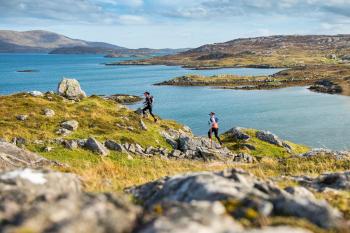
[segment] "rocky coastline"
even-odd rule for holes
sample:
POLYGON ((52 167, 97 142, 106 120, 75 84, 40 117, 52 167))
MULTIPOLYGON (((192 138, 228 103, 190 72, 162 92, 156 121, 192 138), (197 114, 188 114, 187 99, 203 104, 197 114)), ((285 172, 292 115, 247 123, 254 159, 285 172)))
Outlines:
POLYGON ((173 121, 162 119, 156 124, 114 100, 97 96, 87 96, 77 80, 66 78, 59 83, 57 93, 50 92, 44 93, 36 91, 7 96, 0 96, 1 115, 0 138, 0 231, 6 233, 18 232, 97 233, 119 232, 124 233, 189 233, 196 232, 219 233, 296 233, 324 232, 347 233, 350 225, 350 196, 349 152, 310 148, 287 141, 268 131, 235 127, 220 135, 224 144, 211 143, 207 138, 194 135, 190 128, 173 121))

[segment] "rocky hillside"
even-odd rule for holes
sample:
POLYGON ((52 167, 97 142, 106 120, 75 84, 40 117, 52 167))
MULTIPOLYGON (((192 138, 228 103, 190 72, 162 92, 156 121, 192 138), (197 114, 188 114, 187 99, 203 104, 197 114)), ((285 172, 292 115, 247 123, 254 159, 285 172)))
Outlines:
POLYGON ((238 39, 222 43, 218 43, 206 45, 172 56, 159 57, 151 59, 138 61, 130 61, 129 64, 155 64, 180 65, 191 68, 197 68, 201 69, 206 68, 231 67, 291 67, 315 64, 327 64, 332 63, 347 62, 350 51, 350 35, 324 36, 310 35, 312 36, 278 36, 238 39))
MULTIPOLYGON (((176 122, 162 119, 157 123, 120 104, 119 98, 92 96, 88 97, 75 79, 63 79, 56 93, 51 92, 43 93, 35 91, 0 97, 0 198, 0 232, 94 232, 191 233, 195 231, 212 233, 321 232, 348 232, 350 216, 350 153, 320 149, 314 150, 286 141, 267 131, 235 127, 221 135, 224 145, 212 144, 207 138, 193 135, 189 128, 176 122)), ((128 97, 123 95, 123 102, 128 97)))

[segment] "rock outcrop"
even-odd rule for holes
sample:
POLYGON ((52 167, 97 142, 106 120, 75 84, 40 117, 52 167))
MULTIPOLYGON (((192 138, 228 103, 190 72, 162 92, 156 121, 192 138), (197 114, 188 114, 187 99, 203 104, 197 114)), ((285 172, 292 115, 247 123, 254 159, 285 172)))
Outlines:
POLYGON ((244 171, 233 169, 216 173, 210 172, 192 173, 170 177, 166 177, 150 183, 128 189, 127 192, 131 193, 139 200, 143 202, 146 208, 151 208, 160 203, 171 202, 191 203, 193 201, 207 201, 211 202, 220 201, 227 202, 228 205, 233 202, 237 208, 231 209, 231 213, 235 218, 239 218, 245 215, 250 208, 257 212, 259 216, 291 216, 299 218, 304 218, 317 225, 324 228, 330 228, 336 226, 342 218, 340 212, 333 208, 325 201, 318 200, 311 195, 302 195, 298 192, 292 193, 279 188, 270 181, 263 181, 244 171))
POLYGON ((20 148, 15 145, 5 142, 0 142, 0 170, 7 169, 22 167, 31 167, 35 168, 48 166, 53 165, 60 165, 59 163, 52 161, 46 159, 34 153, 20 148))
POLYGON ((135 225, 140 213, 140 209, 131 204, 124 198, 109 194, 93 194, 81 192, 80 180, 75 175, 71 174, 48 171, 26 169, 22 170, 14 170, 0 173, 0 225, 1 231, 6 233, 13 232, 22 232, 24 228, 28 232, 53 232, 61 233, 68 232, 85 233, 108 232, 116 232, 118 233, 131 232, 135 225))
POLYGON ((206 161, 217 160, 232 161, 236 155, 234 154, 227 148, 222 146, 215 142, 211 143, 209 139, 204 137, 199 137, 193 136, 191 132, 179 131, 172 130, 169 130, 162 132, 162 135, 167 142, 173 147, 173 152, 171 153, 171 157, 181 159, 202 160, 206 161))
POLYGON ((290 145, 286 142, 282 140, 276 135, 268 131, 257 131, 256 133, 256 137, 259 139, 268 143, 282 147, 290 151, 292 149, 290 145))
POLYGON ((318 148, 317 149, 313 149, 310 151, 299 155, 299 157, 310 158, 318 157, 327 156, 340 160, 346 159, 350 159, 350 152, 346 151, 333 151, 328 149, 318 148))
POLYGON ((90 137, 86 142, 84 147, 102 156, 107 156, 109 153, 108 149, 102 144, 99 142, 94 138, 90 137))
POLYGON ((157 207, 162 210, 162 215, 155 217, 144 226, 138 233, 190 233, 197 232, 220 233, 235 233, 244 232, 242 226, 227 215, 224 206, 219 202, 212 203, 203 201, 201 202, 184 203, 174 202, 163 203, 157 207))
POLYGON ((86 97, 86 93, 81 89, 79 82, 75 79, 71 79, 63 78, 63 80, 59 83, 58 88, 58 94, 68 99, 73 100, 79 100, 86 97))
POLYGON ((238 140, 247 141, 250 139, 250 136, 242 131, 243 128, 237 127, 231 129, 224 133, 227 134, 235 141, 240 141, 238 140))

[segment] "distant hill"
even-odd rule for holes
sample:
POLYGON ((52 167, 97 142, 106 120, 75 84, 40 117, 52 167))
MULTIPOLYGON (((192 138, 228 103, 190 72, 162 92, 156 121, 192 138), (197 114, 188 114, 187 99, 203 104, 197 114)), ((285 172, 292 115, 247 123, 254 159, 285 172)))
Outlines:
POLYGON ((0 30, 0 52, 12 53, 21 52, 38 52, 47 53, 55 49, 66 47, 73 47, 77 46, 82 47, 98 47, 112 49, 125 49, 122 47, 110 44, 98 42, 90 42, 82 40, 77 39, 73 39, 59 34, 40 30, 19 32, 15 31, 4 30, 0 30))
POLYGON ((147 48, 135 49, 131 49, 111 44, 100 42, 91 42, 78 39, 74 39, 55 33, 41 30, 27 31, 22 32, 6 30, 0 30, 0 53, 29 53, 33 52, 38 53, 65 54, 109 54, 113 53, 124 54, 129 54, 146 55, 158 53, 159 55, 172 54, 188 50, 186 49, 151 49, 147 48))
POLYGON ((135 49, 119 48, 115 49, 115 48, 102 47, 98 46, 94 47, 80 46, 75 46, 73 47, 64 47, 55 49, 50 52, 50 54, 100 54, 111 55, 115 54, 124 55, 151 55, 155 54, 160 55, 167 55, 176 54, 182 52, 187 51, 187 49, 153 49, 145 48, 135 49))
POLYGON ((155 64, 180 65, 192 68, 204 68, 233 67, 290 67, 311 64, 326 64, 340 62, 350 55, 350 35, 289 35, 287 36, 275 36, 251 38, 237 39, 222 43, 209 44, 174 55, 153 58, 145 60, 129 61, 123 62, 123 64, 155 64))

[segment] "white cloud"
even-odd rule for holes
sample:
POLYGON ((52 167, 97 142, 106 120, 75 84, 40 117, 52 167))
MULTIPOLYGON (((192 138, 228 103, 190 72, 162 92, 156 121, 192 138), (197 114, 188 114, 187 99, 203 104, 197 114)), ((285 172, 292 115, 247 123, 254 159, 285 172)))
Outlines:
POLYGON ((42 24, 71 22, 78 23, 107 24, 132 24, 139 23, 143 24, 148 21, 144 17, 137 15, 117 13, 104 7, 103 4, 121 4, 127 6, 137 7, 143 4, 143 0, 65 0, 53 1, 41 0, 0 0, 0 19, 4 22, 10 22, 18 24, 24 24, 34 22, 39 23, 41 20, 42 24))

